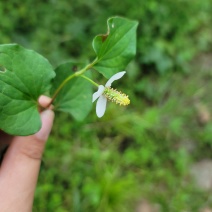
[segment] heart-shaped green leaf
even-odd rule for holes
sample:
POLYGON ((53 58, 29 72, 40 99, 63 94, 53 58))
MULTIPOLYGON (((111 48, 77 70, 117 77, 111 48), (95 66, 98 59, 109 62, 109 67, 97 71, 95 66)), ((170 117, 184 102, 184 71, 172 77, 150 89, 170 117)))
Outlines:
POLYGON ((37 100, 40 95, 45 93, 46 91, 50 89, 50 83, 55 74, 49 62, 43 57, 34 51, 28 50, 16 44, 8 44, 4 45, 0 45, 0 129, 12 135, 28 135, 33 134, 39 130, 41 126, 40 115, 39 117, 37 100))
POLYGON ((135 55, 136 53, 136 30, 139 22, 117 17, 109 18, 107 22, 108 28, 108 33, 104 35, 99 35, 94 38, 93 43, 93 48, 96 53, 97 57, 95 65, 93 67, 107 78, 109 78, 113 75, 119 71, 124 70, 126 66, 135 55))
MULTIPOLYGON (((77 120, 81 120, 85 118, 91 109, 92 107, 92 86, 89 82, 84 79, 80 77, 76 77, 78 78, 74 78, 65 84, 65 86, 61 89, 56 98, 54 102, 55 110, 66 112, 70 114, 77 120)), ((73 63, 69 62, 59 66, 55 71, 56 72, 56 76, 53 82, 51 93, 54 94, 54 93, 63 81, 69 76, 75 73, 74 72, 74 71, 77 66, 78 65, 73 63)), ((89 72, 84 75, 90 76, 89 72)))

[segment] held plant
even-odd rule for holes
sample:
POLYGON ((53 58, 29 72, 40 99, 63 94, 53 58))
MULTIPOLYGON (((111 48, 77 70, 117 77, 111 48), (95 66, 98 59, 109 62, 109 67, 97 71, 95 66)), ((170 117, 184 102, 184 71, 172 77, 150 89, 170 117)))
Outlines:
POLYGON ((119 17, 112 17, 107 20, 108 30, 107 34, 95 36, 92 45, 97 57, 94 61, 82 68, 79 64, 69 62, 61 65, 54 70, 46 58, 31 50, 28 50, 16 44, 10 44, 0 45, 0 129, 11 135, 28 135, 36 133, 41 127, 41 123, 39 113, 39 108, 37 100, 40 95, 48 93, 52 98, 55 110, 66 112, 70 114, 77 120, 81 120, 85 118, 91 109, 92 105, 92 86, 98 86, 98 91, 93 94, 93 102, 98 98, 96 110, 98 118, 104 115, 107 99, 122 105, 126 105, 130 102, 127 95, 121 93, 110 87, 112 82, 122 77, 126 73, 122 71, 135 55, 136 51, 136 30, 138 22, 119 17), (99 85, 91 79, 91 74, 89 70, 96 70, 109 80, 105 86, 99 85), (75 67, 81 68, 79 71, 74 71, 75 67))

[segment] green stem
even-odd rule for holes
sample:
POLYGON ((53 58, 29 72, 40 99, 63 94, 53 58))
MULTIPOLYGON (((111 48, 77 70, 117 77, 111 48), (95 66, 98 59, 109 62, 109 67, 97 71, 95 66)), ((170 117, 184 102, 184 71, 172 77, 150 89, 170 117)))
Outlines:
POLYGON ((51 105, 57 96, 58 94, 67 82, 74 78, 75 76, 75 74, 73 74, 71 75, 64 80, 60 85, 55 92, 52 97, 51 103, 48 105, 51 105))
POLYGON ((81 75, 79 76, 87 80, 93 84, 94 85, 98 87, 99 85, 95 82, 89 78, 84 75, 81 75))
POLYGON ((88 70, 90 69, 97 63, 98 59, 97 58, 90 64, 89 64, 82 69, 67 77, 60 85, 55 92, 52 97, 52 99, 48 106, 47 105, 47 109, 54 101, 58 94, 65 85, 68 82, 75 77, 80 76, 81 76, 89 81, 93 84, 97 86, 99 85, 97 84, 82 74, 84 73, 88 70))

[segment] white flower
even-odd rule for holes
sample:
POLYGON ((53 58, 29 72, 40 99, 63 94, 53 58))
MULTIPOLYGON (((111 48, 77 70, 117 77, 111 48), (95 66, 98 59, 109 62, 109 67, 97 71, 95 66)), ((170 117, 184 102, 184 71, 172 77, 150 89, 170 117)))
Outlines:
POLYGON ((130 102, 127 95, 121 93, 111 88, 110 88, 112 83, 116 80, 120 79, 126 72, 127 71, 123 71, 117 73, 110 78, 105 85, 106 86, 100 85, 98 87, 98 91, 93 94, 93 98, 92 102, 96 101, 97 99, 96 109, 96 113, 99 118, 101 118, 104 114, 106 109, 107 99, 108 99, 117 103, 121 105, 126 105, 130 102))

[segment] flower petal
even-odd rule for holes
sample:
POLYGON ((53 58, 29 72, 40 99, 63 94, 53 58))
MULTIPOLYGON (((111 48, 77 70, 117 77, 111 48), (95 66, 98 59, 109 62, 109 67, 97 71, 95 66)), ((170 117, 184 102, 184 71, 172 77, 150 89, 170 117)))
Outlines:
POLYGON ((123 78, 123 75, 127 72, 125 71, 121 71, 123 72, 119 72, 114 75, 109 79, 105 85, 105 87, 110 87, 113 81, 120 79, 122 76, 123 78))
POLYGON ((105 96, 101 95, 97 101, 96 108, 96 113, 99 118, 101 118, 104 114, 106 110, 106 108, 107 98, 105 96))
POLYGON ((103 94, 105 87, 103 85, 99 85, 98 87, 98 91, 93 94, 93 97, 92 102, 93 102, 103 94))

